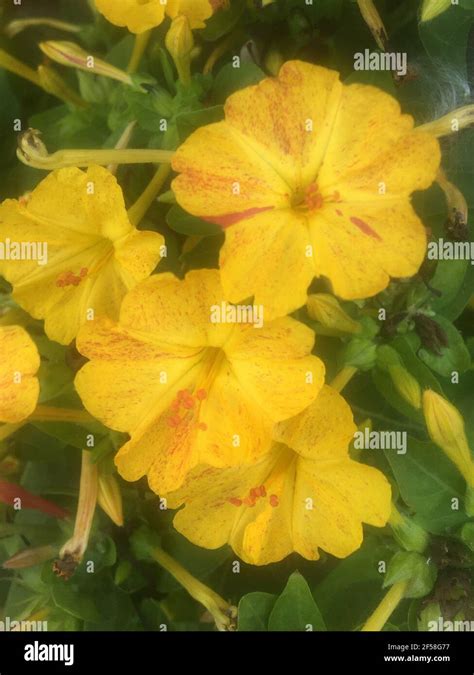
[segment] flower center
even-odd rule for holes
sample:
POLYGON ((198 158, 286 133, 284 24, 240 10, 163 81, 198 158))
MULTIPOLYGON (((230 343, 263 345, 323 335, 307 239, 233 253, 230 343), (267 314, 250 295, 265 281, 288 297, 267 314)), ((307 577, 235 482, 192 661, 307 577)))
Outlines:
POLYGON ((168 426, 173 428, 195 426, 201 431, 207 431, 207 424, 198 420, 202 403, 206 400, 210 388, 225 358, 225 352, 220 348, 206 348, 201 364, 201 375, 193 388, 182 389, 177 392, 177 394, 170 407, 167 422, 168 426))
POLYGON ((334 191, 331 195, 323 195, 320 191, 318 184, 313 182, 304 188, 294 192, 291 202, 293 208, 298 211, 311 212, 315 211, 321 208, 324 203, 340 201, 340 195, 338 191, 334 191))

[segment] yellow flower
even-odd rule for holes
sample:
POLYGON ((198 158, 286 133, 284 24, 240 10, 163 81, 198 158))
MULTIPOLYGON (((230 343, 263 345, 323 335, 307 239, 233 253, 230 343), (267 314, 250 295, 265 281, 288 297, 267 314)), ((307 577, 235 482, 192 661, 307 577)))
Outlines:
POLYGON ((130 434, 131 438, 116 455, 116 465, 123 478, 133 481, 147 475, 152 490, 161 493, 177 489, 183 482, 188 472, 200 462, 220 467, 252 461, 270 448, 272 424, 297 414, 313 401, 323 384, 324 366, 318 358, 310 355, 315 334, 306 326, 289 317, 262 324, 261 329, 249 323, 235 323, 237 309, 222 304, 223 297, 218 270, 195 270, 181 280, 168 273, 155 275, 135 288, 124 299, 118 323, 99 320, 86 325, 79 334, 77 344, 79 351, 91 360, 76 376, 76 387, 87 409, 109 427, 130 434))
POLYGON ((388 482, 378 470, 351 460, 348 453, 348 444, 356 430, 349 407, 336 391, 325 386, 313 404, 295 418, 277 425, 275 437, 277 441, 269 453, 251 466, 219 469, 202 466, 196 468, 182 489, 167 495, 168 505, 173 508, 186 504, 173 518, 176 529, 194 543, 205 548, 214 549, 228 543, 245 562, 262 565, 278 561, 295 551, 309 560, 319 559, 319 548, 340 558, 347 556, 360 547, 363 538, 362 521, 381 528, 388 521, 391 509, 391 490, 388 482))
POLYGON ((439 145, 434 136, 414 129, 412 117, 401 114, 398 101, 379 89, 361 84, 341 85, 337 72, 298 61, 286 62, 277 76, 233 94, 225 104, 225 121, 201 127, 193 133, 177 151, 172 166, 180 174, 172 183, 179 204, 191 213, 226 228, 226 238, 220 257, 223 287, 228 300, 235 303, 254 294, 256 303, 265 305, 268 315, 284 315, 306 303, 306 291, 314 276, 328 277, 335 294, 346 299, 370 297, 387 287, 390 277, 409 277, 420 268, 426 249, 426 231, 411 205, 411 192, 427 188, 434 181, 440 161, 439 145))
POLYGON ((1 355, 0 366, 0 422, 13 423, 20 422, 29 416, 35 410, 39 394, 39 383, 35 376, 40 364, 40 360, 36 346, 26 331, 21 326, 0 326, 0 351, 1 355))
POLYGON ((163 238, 159 233, 137 230, 130 224, 125 207, 122 192, 114 176, 102 167, 92 166, 85 172, 73 167, 50 173, 26 199, 7 200, 0 205, 0 238, 7 254, 0 261, 0 272, 14 287, 13 297, 19 305, 37 319, 45 319, 45 331, 50 338, 67 345, 75 337, 80 326, 87 320, 103 315, 116 319, 122 299, 128 290, 151 274, 159 261, 163 238))
POLYGON ((182 14, 187 17, 192 29, 203 28, 207 19, 211 17, 213 10, 213 2, 209 0, 169 0, 165 3, 160 0, 95 0, 95 4, 99 12, 104 15, 106 19, 115 25, 128 28, 132 33, 141 33, 160 25, 167 14, 172 19, 182 14))

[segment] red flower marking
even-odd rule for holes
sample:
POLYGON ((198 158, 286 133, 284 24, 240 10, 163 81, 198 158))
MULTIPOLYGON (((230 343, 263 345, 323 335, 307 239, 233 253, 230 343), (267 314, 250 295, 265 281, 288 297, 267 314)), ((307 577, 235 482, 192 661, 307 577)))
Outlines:
POLYGON ((365 234, 381 241, 382 239, 366 222, 357 217, 352 216, 349 221, 355 225, 365 234))
POLYGON ((269 497, 270 506, 275 507, 279 506, 279 500, 277 495, 273 494, 269 497))
POLYGON ((272 210, 273 206, 267 207, 254 207, 241 212, 233 213, 214 217, 208 216, 201 216, 202 219, 206 221, 220 226, 224 229, 235 224, 243 219, 251 217, 265 211, 272 210))
POLYGON ((336 209, 336 211, 337 215, 342 216, 343 216, 343 214, 341 210, 340 209, 336 209))
POLYGON ((207 398, 207 393, 205 389, 199 389, 196 393, 196 395, 197 399, 201 401, 207 398))

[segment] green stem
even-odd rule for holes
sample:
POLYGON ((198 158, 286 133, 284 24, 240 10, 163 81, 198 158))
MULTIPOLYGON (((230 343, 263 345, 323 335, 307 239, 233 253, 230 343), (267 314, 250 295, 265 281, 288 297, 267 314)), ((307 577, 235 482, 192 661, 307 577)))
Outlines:
POLYGON ((27 80, 40 87, 43 88, 39 76, 37 72, 2 49, 0 49, 0 67, 15 74, 20 77, 27 80))
POLYGON ((393 585, 382 600, 361 629, 362 632, 377 631, 381 631, 390 617, 397 607, 403 598, 409 581, 402 581, 393 585))
POLYGON ((341 392, 348 383, 357 372, 357 368, 350 366, 345 366, 336 376, 330 384, 331 387, 339 392, 341 392))
POLYGON ((233 630, 236 613, 236 608, 232 606, 216 593, 190 574, 184 567, 159 547, 155 547, 151 553, 152 557, 178 581, 196 601, 202 604, 212 615, 216 623, 217 628, 222 631, 226 631, 233 630))
POLYGON ((133 49, 127 69, 127 73, 131 74, 135 72, 138 68, 144 53, 148 45, 151 35, 151 30, 150 30, 143 33, 135 35, 135 39, 133 49))
POLYGON ((162 164, 158 169, 150 182, 144 191, 134 204, 129 208, 128 213, 129 219, 132 225, 137 226, 144 216, 158 195, 169 175, 171 170, 169 165, 162 164))

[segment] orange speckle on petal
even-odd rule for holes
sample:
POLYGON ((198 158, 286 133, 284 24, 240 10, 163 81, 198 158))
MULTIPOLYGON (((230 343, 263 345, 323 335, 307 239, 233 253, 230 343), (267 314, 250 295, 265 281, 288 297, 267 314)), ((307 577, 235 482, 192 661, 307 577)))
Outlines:
POLYGON ((196 395, 197 399, 201 401, 207 398, 207 393, 205 389, 199 389, 196 393, 196 395))
POLYGON ((199 429, 203 431, 206 431, 208 428, 207 424, 203 422, 200 422, 198 426, 199 429))
POLYGON ((234 497, 230 497, 227 501, 233 505, 238 507, 242 505, 242 500, 238 498, 234 497))
POLYGON ((273 494, 269 496, 269 502, 272 507, 277 507, 279 504, 279 500, 277 495, 273 494))

